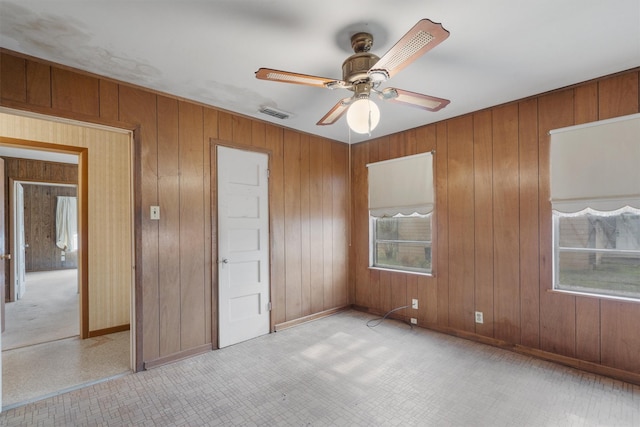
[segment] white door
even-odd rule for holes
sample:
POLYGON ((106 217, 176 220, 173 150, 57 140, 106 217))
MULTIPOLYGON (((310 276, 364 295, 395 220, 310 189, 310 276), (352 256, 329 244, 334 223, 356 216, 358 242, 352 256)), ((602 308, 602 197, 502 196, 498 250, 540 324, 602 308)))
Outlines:
POLYGON ((268 155, 260 153, 218 146, 217 151, 218 229, 218 291, 219 325, 219 348, 224 347, 269 333, 270 324, 269 261, 268 155))
POLYGON ((26 291, 26 281, 25 250, 26 248, 24 222, 24 188, 20 183, 16 182, 15 189, 15 230, 16 242, 14 248, 15 260, 14 264, 15 268, 15 273, 16 287, 15 291, 16 299, 21 299, 24 295, 26 291))

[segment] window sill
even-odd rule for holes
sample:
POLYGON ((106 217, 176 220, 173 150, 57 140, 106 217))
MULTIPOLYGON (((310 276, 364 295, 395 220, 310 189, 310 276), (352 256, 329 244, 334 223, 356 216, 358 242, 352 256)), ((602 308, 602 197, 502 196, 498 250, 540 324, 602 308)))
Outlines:
POLYGON ((370 266, 368 267, 371 271, 372 270, 384 271, 394 273, 402 273, 406 274, 417 275, 427 277, 435 277, 435 273, 428 273, 416 271, 398 269, 394 269, 374 266, 370 266))
POLYGON ((600 299, 619 301, 629 302, 640 303, 640 298, 616 296, 600 294, 583 292, 558 289, 547 289, 547 292, 561 294, 579 296, 591 298, 600 299))

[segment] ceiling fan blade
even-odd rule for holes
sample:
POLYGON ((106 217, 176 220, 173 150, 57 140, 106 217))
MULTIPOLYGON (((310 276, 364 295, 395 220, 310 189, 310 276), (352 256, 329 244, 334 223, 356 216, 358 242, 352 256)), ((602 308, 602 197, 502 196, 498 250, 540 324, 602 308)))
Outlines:
POLYGON ((422 94, 394 88, 385 88, 383 91, 379 92, 381 98, 388 101, 404 104, 433 112, 436 112, 447 106, 450 102, 449 100, 422 94))
POLYGON ((439 23, 435 23, 428 19, 422 19, 393 46, 388 52, 384 54, 376 64, 369 70, 369 74, 374 81, 383 81, 392 77, 401 70, 419 57, 439 44, 449 36, 449 32, 439 23))
POLYGON ((354 99, 353 96, 349 98, 345 98, 341 100, 322 118, 317 122, 317 125, 330 125, 334 123, 342 117, 347 110, 349 106, 353 103, 354 99))
POLYGON ((254 73, 258 79, 290 83, 312 86, 318 87, 333 88, 336 86, 342 86, 343 82, 332 79, 309 75, 295 73, 271 69, 265 68, 261 68, 254 73))

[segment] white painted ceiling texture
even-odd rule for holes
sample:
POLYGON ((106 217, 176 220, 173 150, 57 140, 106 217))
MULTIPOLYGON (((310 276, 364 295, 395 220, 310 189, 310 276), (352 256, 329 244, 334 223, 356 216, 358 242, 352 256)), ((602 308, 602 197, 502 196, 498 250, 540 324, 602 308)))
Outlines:
POLYGON ((308 133, 344 142, 357 142, 394 133, 640 66, 640 0, 544 0, 526 1, 504 0, 331 0, 319 1, 285 0, 174 1, 132 0, 0 0, 0 47, 166 93, 308 133), (375 39, 371 51, 380 57, 423 17, 442 24, 451 36, 382 85, 449 99, 452 103, 437 113, 375 99, 381 110, 381 122, 370 136, 350 133, 344 117, 330 127, 315 125, 340 99, 350 96, 352 92, 259 80, 253 74, 261 67, 338 79, 342 79, 342 62, 351 55, 350 36, 357 31, 369 31, 375 39), (264 106, 291 113, 291 117, 282 121, 258 112, 264 106))

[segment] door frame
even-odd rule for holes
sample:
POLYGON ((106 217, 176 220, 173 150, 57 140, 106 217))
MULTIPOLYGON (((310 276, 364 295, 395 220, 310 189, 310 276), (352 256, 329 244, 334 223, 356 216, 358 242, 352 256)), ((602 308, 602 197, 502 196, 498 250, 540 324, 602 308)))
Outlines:
MULTIPOLYGON (((61 145, 11 138, 0 136, 0 145, 21 148, 27 148, 42 151, 46 151, 70 154, 78 156, 78 180, 77 184, 78 216, 78 245, 80 249, 78 256, 78 273, 80 309, 80 339, 88 338, 89 334, 88 291, 88 258, 86 251, 88 244, 88 152, 88 148, 61 145)), ((12 198, 8 193, 9 199, 9 203, 12 204, 12 198)), ((13 232, 10 226, 10 236, 13 232)), ((10 242, 11 246, 13 250, 13 242, 10 242)), ((9 193, 13 193, 12 189, 9 193)))
MULTIPOLYGON (((211 333, 211 341, 214 349, 219 349, 219 312, 218 308, 219 298, 219 288, 218 239, 219 235, 218 230, 218 193, 217 148, 219 146, 244 151, 267 154, 267 168, 271 171, 273 150, 267 148, 250 146, 212 138, 210 140, 210 162, 211 222, 211 242, 212 288, 211 297, 212 301, 211 320, 212 324, 211 333)), ((273 253, 272 228, 273 221, 271 209, 272 199, 272 189, 271 178, 268 181, 268 203, 269 263, 268 267, 269 275, 269 299, 273 302, 273 253)), ((275 328, 272 308, 269 314, 269 333, 275 332, 275 328)))
MULTIPOLYGON (((130 134, 129 152, 130 160, 131 238, 132 260, 129 317, 130 331, 130 367, 134 373, 144 370, 142 339, 142 272, 137 266, 141 265, 142 257, 140 250, 142 242, 141 185, 141 126, 127 122, 109 121, 104 124, 51 115, 0 107, 0 112, 11 115, 29 117, 48 122, 69 124, 69 125, 121 133, 125 132, 130 134)), ((89 147, 68 146, 51 142, 42 142, 8 137, 0 135, 0 145, 13 146, 60 153, 74 154, 78 156, 78 185, 77 189, 78 205, 78 243, 80 247, 88 248, 88 202, 89 190, 88 181, 89 147)), ((88 253, 78 257, 79 281, 82 303, 88 307, 88 253)), ((86 331, 85 339, 89 334, 88 316, 82 321, 80 332, 86 331)))

